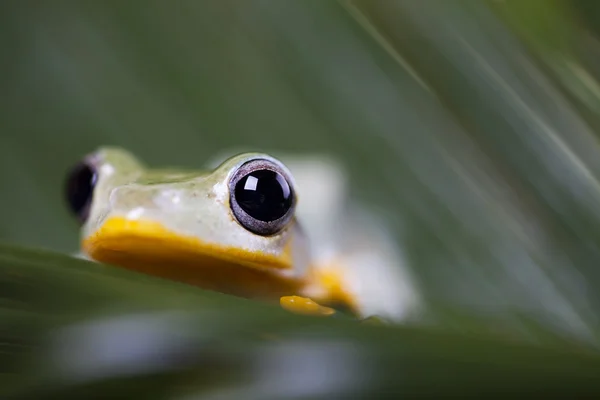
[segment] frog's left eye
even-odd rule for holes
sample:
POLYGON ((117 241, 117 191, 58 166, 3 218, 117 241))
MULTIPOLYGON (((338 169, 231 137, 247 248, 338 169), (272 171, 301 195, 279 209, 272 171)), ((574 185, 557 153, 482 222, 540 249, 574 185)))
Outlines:
POLYGON ((264 236, 273 235, 284 229, 293 216, 296 200, 290 177, 283 167, 272 161, 264 159, 257 159, 244 163, 233 175, 229 183, 230 195, 230 206, 237 221, 247 230, 264 236))
POLYGON ((85 222, 88 217, 94 189, 97 181, 97 175, 96 166, 84 161, 72 168, 67 177, 65 189, 65 196, 72 212, 78 217, 81 222, 85 222))

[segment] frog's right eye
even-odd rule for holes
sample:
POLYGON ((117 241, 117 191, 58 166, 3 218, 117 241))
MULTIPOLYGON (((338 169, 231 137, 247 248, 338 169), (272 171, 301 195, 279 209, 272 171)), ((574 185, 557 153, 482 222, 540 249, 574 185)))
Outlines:
POLYGON ((66 179, 65 192, 66 199, 72 212, 76 215, 81 222, 85 222, 88 217, 94 189, 97 182, 97 172, 96 167, 88 162, 84 161, 78 164, 71 169, 66 179))
POLYGON ((251 232, 264 236, 274 235, 282 231, 288 224, 293 217, 295 209, 296 199, 292 184, 292 180, 287 171, 278 161, 258 158, 247 162, 237 169, 229 182, 230 190, 230 204, 233 214, 240 225, 251 232))

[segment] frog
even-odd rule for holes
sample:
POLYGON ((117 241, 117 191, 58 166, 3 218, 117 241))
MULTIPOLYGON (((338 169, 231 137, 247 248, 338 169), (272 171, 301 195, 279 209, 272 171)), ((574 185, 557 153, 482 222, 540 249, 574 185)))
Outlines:
POLYGON ((151 168, 128 150, 114 146, 103 146, 81 158, 68 172, 65 181, 65 198, 69 208, 80 224, 80 251, 77 256, 96 262, 235 296, 269 302, 278 302, 281 307, 293 313, 317 316, 332 316, 342 309, 361 319, 372 317, 399 320, 418 304, 417 293, 406 269, 400 268, 402 260, 394 251, 394 246, 381 229, 369 229, 368 218, 357 218, 359 211, 349 211, 344 204, 346 181, 338 166, 321 157, 306 158, 287 156, 286 162, 266 153, 246 151, 219 157, 211 162, 212 167, 198 170, 182 168, 151 168), (352 240, 339 240, 343 236, 352 240))

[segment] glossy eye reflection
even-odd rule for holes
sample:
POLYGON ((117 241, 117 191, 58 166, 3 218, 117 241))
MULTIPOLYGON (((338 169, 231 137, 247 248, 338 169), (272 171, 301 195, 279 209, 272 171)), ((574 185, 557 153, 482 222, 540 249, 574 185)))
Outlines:
POLYGON ((263 235, 272 235, 282 230, 293 216, 295 198, 293 189, 283 171, 279 172, 276 164, 266 160, 254 160, 245 164, 239 169, 230 183, 231 203, 232 210, 239 223, 251 232, 263 235))
POLYGON ((241 208, 251 216, 261 221, 267 222, 276 220, 284 216, 289 210, 292 204, 292 199, 291 190, 285 178, 276 172, 269 170, 256 170, 240 179, 235 188, 235 196, 237 201, 241 208))

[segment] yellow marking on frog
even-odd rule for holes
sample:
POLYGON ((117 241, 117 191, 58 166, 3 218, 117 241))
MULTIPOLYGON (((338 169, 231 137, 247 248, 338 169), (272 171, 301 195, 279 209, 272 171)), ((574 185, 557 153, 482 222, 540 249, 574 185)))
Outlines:
POLYGON ((280 256, 249 251, 235 247, 228 247, 204 242, 194 237, 189 237, 172 232, 159 223, 145 220, 131 220, 121 217, 110 217, 98 230, 83 241, 82 247, 94 260, 153 275, 243 297, 273 299, 292 293, 297 293, 304 284, 304 280, 282 276, 278 271, 292 268, 291 246, 287 246, 280 256))
POLYGON ((335 310, 331 308, 319 305, 319 304, 308 298, 299 296, 284 296, 280 298, 280 305, 285 309, 291 312, 298 314, 310 315, 317 316, 329 316, 334 314, 335 310))
POLYGON ((82 248, 95 260, 151 275, 243 297, 267 300, 279 300, 282 307, 290 312, 308 315, 333 315, 335 310, 321 305, 306 297, 297 296, 310 282, 314 282, 324 289, 325 295, 317 299, 326 304, 342 304, 353 311, 357 310, 355 299, 343 288, 343 270, 335 266, 311 269, 307 277, 291 278, 280 275, 276 271, 292 268, 291 246, 287 245, 280 256, 248 251, 235 247, 227 247, 204 242, 194 237, 189 237, 172 232, 158 222, 143 220, 131 220, 121 217, 111 217, 99 229, 83 241, 82 248))
MULTIPOLYGON (((346 290, 344 280, 344 272, 343 268, 333 262, 325 266, 320 266, 313 268, 309 274, 309 281, 315 284, 319 287, 322 294, 316 299, 321 303, 331 305, 341 305, 357 315, 359 308, 355 297, 346 290)), ((285 309, 291 312, 299 314, 321 316, 328 316, 333 315, 336 311, 332 308, 327 307, 320 304, 308 297, 294 296, 285 296, 280 299, 280 305, 285 309)))
POLYGON ((310 279, 318 284, 326 294, 323 298, 319 300, 327 304, 338 304, 348 308, 352 312, 356 314, 359 310, 359 306, 357 300, 354 295, 347 290, 347 285, 345 281, 345 272, 341 262, 333 261, 324 266, 320 266, 312 270, 310 279))

